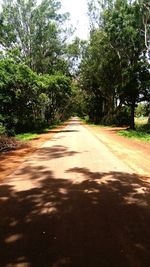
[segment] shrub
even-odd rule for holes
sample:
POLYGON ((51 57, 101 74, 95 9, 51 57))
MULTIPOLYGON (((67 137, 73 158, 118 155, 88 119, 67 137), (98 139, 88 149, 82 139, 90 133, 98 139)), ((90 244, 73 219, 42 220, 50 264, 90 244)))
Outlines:
POLYGON ((25 145, 27 144, 16 140, 14 137, 10 137, 3 135, 1 136, 0 137, 0 152, 11 150, 13 150, 23 147, 27 146, 25 145))
POLYGON ((102 120, 101 119, 101 124, 108 125, 114 125, 118 126, 129 125, 130 121, 130 111, 128 107, 122 107, 122 108, 118 110, 113 114, 111 114, 104 116, 102 120))
POLYGON ((0 135, 2 135, 6 133, 6 129, 4 125, 3 127, 3 125, 0 121, 0 135))

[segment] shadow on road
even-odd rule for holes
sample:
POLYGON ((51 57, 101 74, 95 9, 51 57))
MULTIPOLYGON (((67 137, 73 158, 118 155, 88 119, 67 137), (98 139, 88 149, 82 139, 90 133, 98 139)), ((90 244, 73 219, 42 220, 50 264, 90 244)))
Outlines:
POLYGON ((80 132, 77 130, 67 129, 65 130, 51 130, 50 133, 71 133, 72 131, 72 133, 76 132, 80 132))
POLYGON ((37 150, 38 154, 37 152, 37 158, 41 160, 47 160, 56 158, 67 157, 72 156, 80 152, 69 150, 68 149, 66 146, 58 145, 54 145, 56 146, 46 147, 42 147, 37 150))
POLYGON ((138 176, 126 173, 117 172, 99 173, 95 173, 86 168, 74 168, 65 171, 69 174, 76 173, 82 177, 81 181, 74 183, 69 180, 63 179, 56 179, 51 171, 47 171, 41 166, 36 168, 27 170, 31 178, 40 180, 37 187, 23 191, 15 191, 12 185, 0 185, 0 266, 12 266, 55 267, 144 267, 148 267, 150 260, 150 196, 147 183, 140 180, 138 176), (39 177, 43 177, 41 181, 39 177))

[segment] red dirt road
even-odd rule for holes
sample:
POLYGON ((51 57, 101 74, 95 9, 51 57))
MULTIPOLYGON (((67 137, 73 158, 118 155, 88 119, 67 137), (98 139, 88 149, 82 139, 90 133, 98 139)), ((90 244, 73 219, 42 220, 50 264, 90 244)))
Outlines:
POLYGON ((115 155, 129 166, 134 172, 138 174, 143 175, 143 179, 150 181, 150 143, 135 140, 121 136, 120 136, 116 133, 123 128, 116 127, 110 128, 112 127, 102 127, 90 125, 86 125, 87 128, 93 132, 95 136, 109 148, 115 155))
POLYGON ((88 129, 81 125, 77 119, 73 119, 66 128, 63 129, 50 140, 45 143, 26 160, 19 168, 0 184, 0 266, 3 267, 76 267, 148 267, 150 262, 150 198, 149 183, 145 180, 128 165, 113 154, 107 146, 91 133, 88 129))
POLYGON ((67 123, 67 122, 62 125, 55 128, 47 133, 44 133, 42 134, 38 137, 30 141, 28 141, 27 146, 24 147, 19 149, 6 152, 2 153, 0 156, 0 181, 4 180, 7 176, 13 172, 26 158, 28 158, 31 153, 32 153, 45 142, 53 137, 54 133, 55 134, 64 128, 67 123))

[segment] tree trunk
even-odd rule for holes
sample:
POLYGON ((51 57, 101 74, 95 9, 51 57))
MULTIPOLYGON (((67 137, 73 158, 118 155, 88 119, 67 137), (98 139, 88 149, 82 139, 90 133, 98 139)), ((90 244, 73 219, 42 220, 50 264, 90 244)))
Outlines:
POLYGON ((148 121, 147 123, 150 124, 150 114, 149 112, 148 121))
POLYGON ((135 113, 135 103, 132 103, 131 106, 131 114, 130 127, 131 130, 135 130, 135 123, 134 119, 135 113))

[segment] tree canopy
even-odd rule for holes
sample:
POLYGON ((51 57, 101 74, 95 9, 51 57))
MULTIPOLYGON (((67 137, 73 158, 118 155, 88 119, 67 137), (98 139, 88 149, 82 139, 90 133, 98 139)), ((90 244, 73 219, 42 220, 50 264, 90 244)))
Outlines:
POLYGON ((115 122, 115 117, 121 107, 126 106, 130 107, 131 118, 130 121, 130 127, 134 129, 134 111, 137 103, 143 100, 148 100, 149 90, 150 92, 149 84, 150 76, 148 55, 149 51, 150 39, 148 38, 150 29, 150 21, 147 12, 149 5, 147 1, 132 1, 122 0, 110 1, 112 0, 102 1, 99 0, 95 1, 89 1, 89 14, 91 25, 90 39, 87 48, 87 50, 81 65, 81 82, 83 86, 89 93, 89 95, 94 97, 93 108, 94 112, 90 114, 92 120, 101 121, 101 120, 112 123, 115 122), (94 103, 99 98, 99 102, 100 106, 94 103))
POLYGON ((0 14, 0 43, 1 47, 0 62, 0 97, 1 101, 0 110, 0 122, 6 129, 8 133, 12 134, 17 131, 26 131, 41 127, 48 122, 52 123, 56 121, 64 119, 69 116, 68 107, 70 102, 71 92, 71 76, 69 72, 69 63, 67 59, 66 40, 68 33, 65 23, 68 18, 69 14, 63 14, 60 10, 61 5, 60 1, 54 0, 42 0, 40 4, 32 0, 16 0, 12 1, 8 0, 3 0, 2 10, 0 14))
POLYGON ((69 14, 61 12, 61 1, 57 0, 42 0, 39 5, 35 0, 3 0, 2 10, 0 12, 0 120, 0 128, 3 133, 5 128, 7 133, 12 134, 16 132, 31 130, 59 120, 64 120, 72 114, 76 114, 80 116, 88 115, 91 121, 98 123, 113 124, 126 124, 130 123, 130 127, 134 130, 134 117, 135 109, 138 103, 144 101, 150 102, 150 69, 149 65, 150 59, 150 5, 148 0, 135 0, 131 1, 125 0, 87 0, 90 25, 90 36, 88 40, 81 40, 77 37, 73 39, 71 43, 67 43, 67 38, 73 30, 69 26, 68 22, 69 14))

